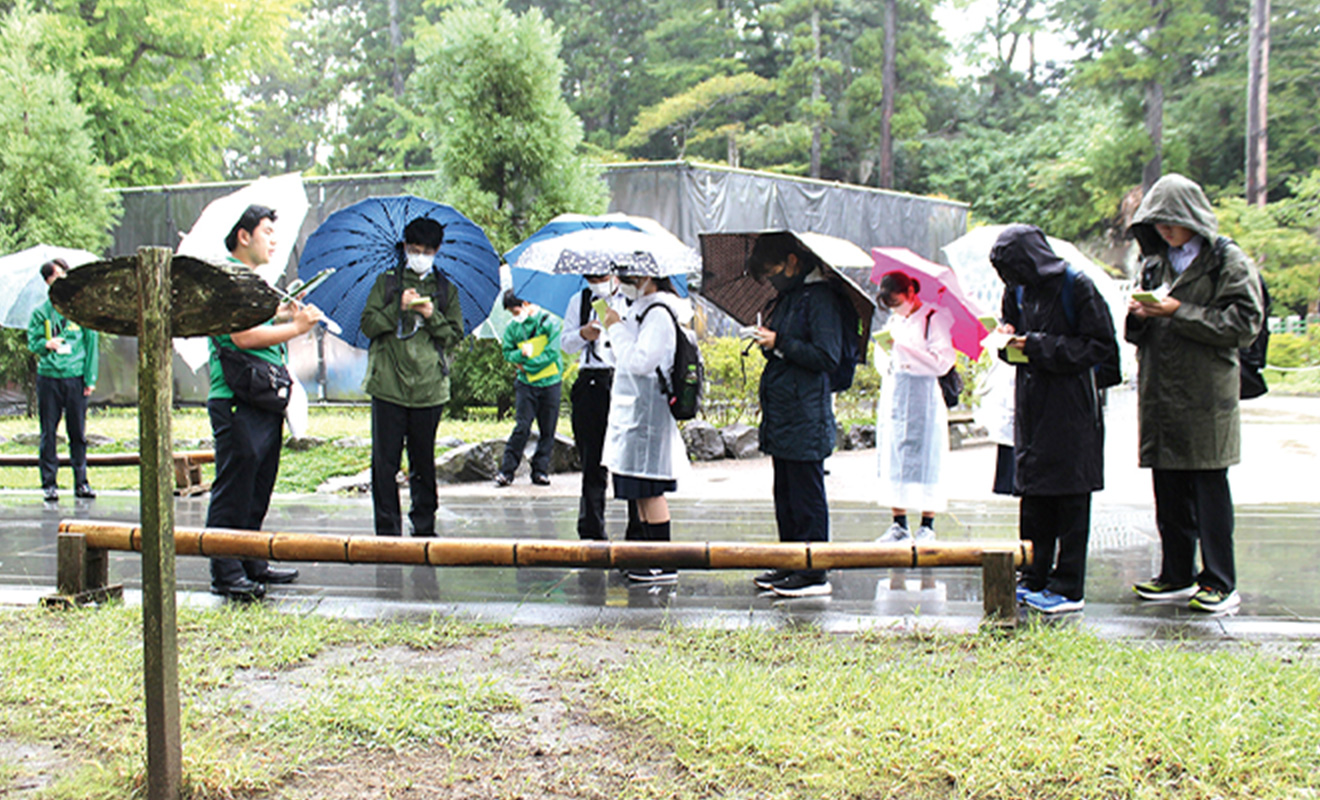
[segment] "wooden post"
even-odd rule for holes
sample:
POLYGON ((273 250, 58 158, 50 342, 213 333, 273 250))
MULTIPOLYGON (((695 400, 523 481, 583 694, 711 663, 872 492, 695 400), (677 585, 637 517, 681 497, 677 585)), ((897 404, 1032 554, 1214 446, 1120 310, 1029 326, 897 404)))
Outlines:
POLYGON ((175 586, 174 501, 174 465, 172 454, 171 250, 145 247, 138 250, 137 289, 139 316, 138 359, 140 466, 140 502, 144 644, 144 689, 147 729, 147 800, 178 800, 182 779, 175 586))
POLYGON ((986 551, 982 558, 983 581, 982 585, 984 601, 985 625, 1000 628, 1011 628, 1016 626, 1018 618, 1018 611, 1016 599, 1016 579, 1014 563, 1015 554, 1007 549, 1002 551, 986 551))

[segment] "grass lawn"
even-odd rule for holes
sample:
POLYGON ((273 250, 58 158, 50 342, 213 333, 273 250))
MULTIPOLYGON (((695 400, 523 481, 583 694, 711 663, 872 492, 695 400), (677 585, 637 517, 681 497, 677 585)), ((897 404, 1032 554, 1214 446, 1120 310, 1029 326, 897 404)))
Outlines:
MULTIPOLYGON (((281 457, 281 468, 275 491, 282 493, 310 492, 331 477, 355 474, 370 467, 370 447, 339 447, 332 442, 349 437, 370 438, 370 412, 368 407, 330 406, 312 408, 308 435, 328 440, 331 444, 302 451, 285 450, 281 457)), ((116 444, 89 449, 93 453, 135 452, 138 429, 136 408, 94 408, 88 413, 87 432, 113 438, 116 444)), ((475 420, 462 421, 442 420, 438 437, 454 436, 468 442, 507 437, 512 428, 512 421, 475 420)), ((211 438, 210 426, 204 407, 186 407, 175 410, 172 423, 175 442, 183 445, 180 449, 195 449, 195 441, 211 438)), ((36 454, 36 445, 18 445, 12 439, 18 434, 40 432, 36 417, 0 416, 1 453, 36 454)), ((89 479, 97 489, 136 489, 139 485, 138 467, 98 467, 91 470, 89 479)), ((0 489, 40 489, 40 480, 37 468, 0 467, 0 489)), ((59 470, 59 486, 72 491, 72 474, 66 467, 59 470)), ((214 476, 213 465, 203 467, 204 480, 209 482, 214 476)), ((60 445, 61 456, 67 455, 67 445, 60 445)), ((437 455, 445 450, 438 447, 437 455)))
MULTIPOLYGON (((180 611, 180 680, 185 778, 188 798, 524 797, 529 798, 1304 798, 1320 792, 1320 664, 1307 643, 1269 649, 1103 641, 1075 627, 1033 626, 1012 635, 830 635, 815 630, 665 631, 567 630, 473 626, 440 619, 359 623, 283 613, 261 606, 180 611)), ((61 613, 30 609, 0 612, 0 793, 41 785, 43 799, 137 797, 144 780, 140 611, 113 604, 104 608, 61 613)))

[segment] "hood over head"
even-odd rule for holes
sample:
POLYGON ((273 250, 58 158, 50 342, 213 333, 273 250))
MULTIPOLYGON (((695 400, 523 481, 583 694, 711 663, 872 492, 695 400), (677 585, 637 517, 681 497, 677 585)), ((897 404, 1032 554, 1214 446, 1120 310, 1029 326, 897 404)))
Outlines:
POLYGON ((1041 229, 1035 225, 1011 224, 1000 234, 991 250, 990 261, 1004 282, 1009 285, 1034 285, 1053 276, 1064 274, 1067 262, 1054 253, 1041 229))
POLYGON ((1137 239, 1143 253, 1148 255, 1162 253, 1167 250, 1167 245, 1154 228, 1157 223, 1177 225, 1188 228, 1209 242, 1213 242, 1217 236, 1218 224, 1213 209, 1202 189, 1197 183, 1179 174, 1171 173, 1160 178, 1145 195, 1129 228, 1129 232, 1137 239))

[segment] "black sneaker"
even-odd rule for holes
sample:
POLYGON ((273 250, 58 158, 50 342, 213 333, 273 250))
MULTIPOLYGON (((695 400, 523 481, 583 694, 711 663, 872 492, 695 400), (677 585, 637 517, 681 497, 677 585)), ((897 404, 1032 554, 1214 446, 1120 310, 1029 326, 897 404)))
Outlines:
POLYGON ((52 486, 48 487, 44 487, 43 489, 44 501, 57 502, 59 498, 57 487, 52 486))
POLYGON ((225 583, 211 583, 211 593, 228 597, 235 600, 248 601, 260 599, 265 595, 265 588, 263 584, 244 577, 225 583))
POLYGON ((95 499, 97 496, 96 492, 87 484, 83 484, 75 488, 75 497, 82 499, 95 499))
POLYGON ((827 578, 823 576, 817 578, 797 572, 771 586, 776 595, 787 597, 807 597, 828 595, 832 593, 832 587, 827 578))
POLYGON ((764 572, 753 579, 754 585, 761 589, 767 590, 772 589, 774 584, 785 579, 793 574, 793 570, 779 569, 771 569, 764 572))
POLYGON ((548 486, 551 482, 549 476, 544 473, 533 473, 531 477, 531 481, 534 485, 543 486, 548 486))
POLYGON ((497 487, 506 487, 512 484, 513 480, 512 476, 505 475, 504 473, 498 473, 495 477, 494 482, 497 487))

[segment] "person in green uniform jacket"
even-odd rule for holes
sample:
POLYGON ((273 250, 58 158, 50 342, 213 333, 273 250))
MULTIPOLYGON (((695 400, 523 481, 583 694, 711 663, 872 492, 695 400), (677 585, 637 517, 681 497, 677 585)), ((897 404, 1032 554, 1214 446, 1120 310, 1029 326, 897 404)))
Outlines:
MULTIPOLYGON (((88 399, 95 388, 98 375, 98 332, 84 328, 64 317, 47 299, 31 315, 28 328, 28 347, 37 357, 37 395, 40 426, 39 469, 45 501, 58 501, 56 431, 63 415, 69 441, 70 461, 74 476, 75 497, 92 499, 96 496, 88 481, 87 472, 85 421, 88 399)), ((64 276, 69 268, 65 260, 56 258, 41 265, 41 274, 48 286, 64 276)))
POLYGON ((504 359, 518 368, 515 389, 515 427, 506 444, 501 468, 495 479, 497 486, 509 486, 521 460, 533 419, 537 422, 539 437, 536 449, 531 459, 531 481, 538 485, 548 485, 551 456, 558 417, 562 385, 563 362, 560 344, 562 325, 553 316, 529 302, 522 300, 510 290, 504 294, 503 306, 513 314, 514 320, 505 329, 503 337, 504 359))
POLYGON ((450 397, 449 352, 463 337, 463 318, 457 290, 434 265, 434 258, 443 238, 443 226, 430 218, 416 218, 404 228, 404 262, 399 269, 382 273, 373 285, 360 318, 361 331, 371 339, 364 390, 372 399, 372 489, 376 535, 399 536, 403 533, 397 477, 405 445, 409 462, 410 517, 413 537, 435 536, 435 518, 438 505, 434 455, 435 441, 443 407, 450 397))
MULTIPOLYGON (((284 417, 280 412, 259 408, 237 398, 225 380, 217 348, 234 348, 275 364, 285 364, 287 342, 310 331, 324 316, 316 306, 293 302, 280 305, 274 318, 253 328, 210 338, 210 380, 207 408, 214 439, 216 468, 205 527, 256 530, 262 527, 278 473, 284 417)), ((212 593, 243 600, 257 599, 265 595, 266 585, 292 582, 298 575, 297 569, 277 568, 260 559, 211 558, 212 593)), ((275 250, 274 228, 275 210, 253 204, 245 210, 224 241, 232 263, 252 269, 269 262, 275 250)))

